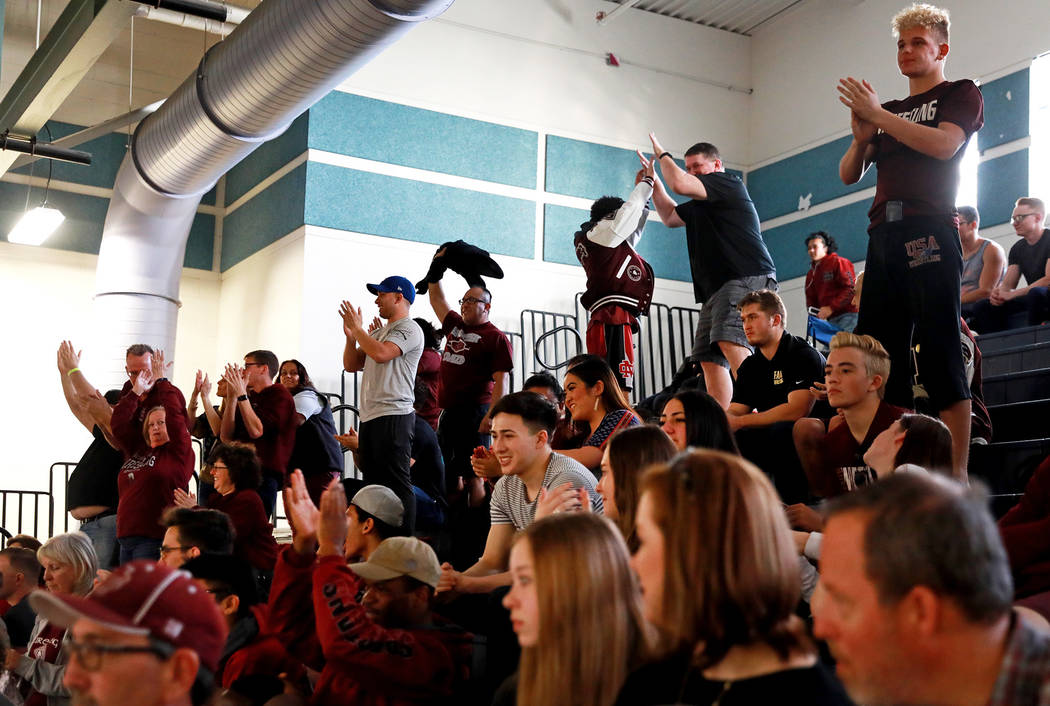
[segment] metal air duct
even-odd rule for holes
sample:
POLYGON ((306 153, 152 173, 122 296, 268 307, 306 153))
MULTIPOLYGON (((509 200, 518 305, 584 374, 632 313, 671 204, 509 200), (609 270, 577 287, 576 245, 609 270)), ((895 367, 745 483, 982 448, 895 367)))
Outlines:
POLYGON ((454 0, 265 0, 225 39, 207 53, 196 70, 159 109, 141 122, 118 174, 104 227, 96 274, 95 327, 98 374, 108 386, 119 386, 124 380, 124 349, 132 343, 144 342, 171 352, 174 348, 180 278, 186 242, 199 201, 220 177, 261 144, 281 134, 293 120, 418 23, 442 13, 454 0))

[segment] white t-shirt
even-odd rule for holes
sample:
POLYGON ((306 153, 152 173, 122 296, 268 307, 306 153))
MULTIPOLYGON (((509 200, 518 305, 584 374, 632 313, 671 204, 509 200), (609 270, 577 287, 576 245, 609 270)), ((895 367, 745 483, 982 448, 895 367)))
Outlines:
POLYGON ((322 407, 318 398, 318 393, 313 390, 305 389, 293 396, 296 412, 307 419, 321 411, 322 407))

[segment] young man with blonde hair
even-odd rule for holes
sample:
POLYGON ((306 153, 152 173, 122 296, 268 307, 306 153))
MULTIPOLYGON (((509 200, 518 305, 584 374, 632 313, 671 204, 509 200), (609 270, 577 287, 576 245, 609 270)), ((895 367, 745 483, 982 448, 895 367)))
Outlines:
POLYGON ((1000 285, 993 289, 988 299, 980 301, 974 311, 972 326, 979 333, 987 333, 1006 329, 1008 317, 1017 312, 1027 311, 1029 325, 1039 325, 1050 317, 1050 230, 1045 228, 1046 208, 1043 200, 1032 197, 1024 197, 1017 200, 1011 218, 1014 232, 1022 238, 1011 247, 1008 258, 1008 267, 1000 285), (1028 286, 1020 287, 1020 278, 1023 274, 1028 286))
POLYGON ((871 83, 850 77, 839 80, 840 101, 850 110, 853 139, 840 163, 840 177, 846 185, 858 182, 872 163, 878 166, 876 193, 871 207, 865 285, 856 332, 874 335, 888 350, 894 371, 885 395, 894 405, 912 405, 910 362, 913 330, 918 323, 919 366, 927 375, 924 383, 934 406, 952 434, 955 475, 965 480, 969 446, 971 403, 961 349, 958 343, 962 256, 954 204, 960 177, 959 168, 968 140, 983 124, 983 100, 972 80, 945 81, 944 67, 949 50, 949 12, 927 4, 915 4, 898 13, 892 20, 899 70, 909 81, 908 97, 881 103, 871 83))
MULTIPOLYGON (((852 481, 858 470, 868 471, 862 457, 877 436, 908 410, 888 403, 883 398, 886 382, 890 375, 890 358, 883 346, 871 336, 840 332, 833 337, 825 369, 825 389, 829 403, 840 415, 831 420, 826 432, 823 420, 808 418, 798 420, 793 430, 796 448, 813 492, 823 498, 841 494, 852 481)), ((805 526, 800 510, 791 512, 796 525, 805 526)))

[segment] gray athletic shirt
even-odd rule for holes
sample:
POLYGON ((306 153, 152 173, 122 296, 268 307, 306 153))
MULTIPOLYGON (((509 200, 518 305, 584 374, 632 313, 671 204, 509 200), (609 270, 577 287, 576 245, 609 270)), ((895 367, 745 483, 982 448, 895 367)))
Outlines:
POLYGON ((391 341, 401 349, 403 354, 385 363, 378 363, 369 356, 365 357, 361 392, 360 421, 365 422, 382 416, 403 415, 413 412, 415 372, 423 349, 423 335, 418 323, 407 317, 383 326, 371 335, 380 342, 391 341))
MULTIPOLYGON (((524 482, 517 476, 502 476, 497 482, 491 495, 490 514, 491 524, 511 524, 520 532, 533 522, 539 494, 529 502, 524 482)), ((604 513, 603 501, 596 489, 596 478, 584 465, 569 457, 555 452, 552 453, 545 472, 542 487, 549 490, 570 481, 576 488, 585 487, 590 495, 592 512, 604 513)))

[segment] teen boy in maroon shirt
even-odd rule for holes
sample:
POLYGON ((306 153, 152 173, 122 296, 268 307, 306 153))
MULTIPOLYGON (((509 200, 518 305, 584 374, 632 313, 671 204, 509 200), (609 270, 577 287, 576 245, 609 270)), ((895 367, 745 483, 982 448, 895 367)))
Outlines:
POLYGON ((910 351, 913 326, 920 322, 918 365, 927 375, 924 384, 940 416, 952 433, 955 476, 965 480, 969 446, 971 403, 958 335, 962 257, 953 205, 959 181, 959 166, 968 140, 983 124, 983 100, 972 80, 945 81, 944 66, 948 51, 948 12, 928 5, 913 5, 893 18, 899 70, 909 79, 909 97, 881 104, 870 83, 850 77, 839 80, 840 101, 851 110, 852 143, 840 162, 840 177, 845 184, 857 183, 871 164, 878 165, 877 191, 871 208, 865 283, 856 332, 875 336, 889 352, 893 370, 885 397, 891 404, 912 407, 910 351))

